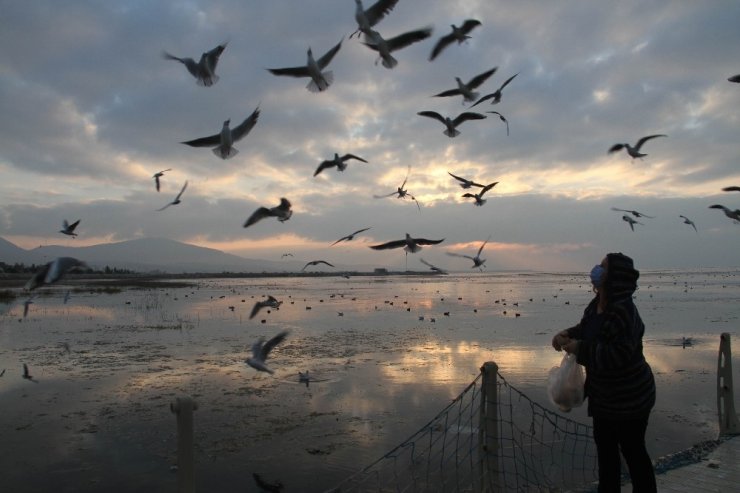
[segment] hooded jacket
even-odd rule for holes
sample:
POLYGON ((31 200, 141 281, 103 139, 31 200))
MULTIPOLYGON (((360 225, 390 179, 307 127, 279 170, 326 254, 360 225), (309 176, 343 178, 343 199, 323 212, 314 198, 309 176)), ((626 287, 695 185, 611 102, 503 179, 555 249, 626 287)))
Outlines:
POLYGON ((580 340, 577 351, 577 362, 586 368, 585 394, 588 398, 588 413, 592 416, 606 419, 619 420, 645 418, 655 404, 655 383, 653 374, 643 355, 642 339, 645 328, 631 297, 637 288, 638 271, 634 268, 632 259, 620 253, 609 253, 604 288, 608 300, 603 313, 597 314, 598 296, 591 301, 585 310, 581 322, 568 330, 569 337, 580 340))

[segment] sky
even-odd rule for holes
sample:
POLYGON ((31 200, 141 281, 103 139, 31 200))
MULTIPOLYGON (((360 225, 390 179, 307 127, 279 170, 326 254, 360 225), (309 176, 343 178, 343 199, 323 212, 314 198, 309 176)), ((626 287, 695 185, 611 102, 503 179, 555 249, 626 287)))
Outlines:
POLYGON ((637 269, 740 267, 740 226, 709 205, 740 208, 740 193, 720 190, 740 183, 740 85, 726 79, 740 73, 740 3, 713 1, 584 1, 401 0, 374 28, 386 39, 423 27, 433 27, 432 37, 392 53, 399 65, 387 70, 355 35, 354 0, 116 1, 36 0, 32 2, 0 0, 0 230, 0 236, 28 250, 43 245, 80 246, 158 236, 258 259, 279 260, 284 252, 306 260, 425 269, 419 258, 450 270, 469 270, 473 262, 446 253, 473 255, 490 236, 482 254, 487 270, 589 271, 607 252, 620 251, 634 258, 637 269), (495 67, 497 71, 477 89, 481 96, 492 92, 515 73, 499 104, 482 103, 473 108, 489 118, 460 124, 456 138, 443 135, 443 124, 416 114, 427 109, 453 118, 470 107, 459 97, 432 97, 495 67), (252 131, 234 145, 240 153, 227 160, 180 142, 218 133, 226 118, 236 125, 259 107, 261 115, 252 131), (305 65, 309 46, 318 58, 341 41, 341 48, 329 65, 335 81, 324 93, 308 92, 306 78, 278 77, 265 69, 305 65), (222 43, 227 43, 215 72, 221 79, 211 87, 200 87, 181 63, 162 58, 162 50, 192 59, 222 43), (436 41, 468 18, 481 21, 466 43, 449 45, 434 61, 427 60, 436 41), (241 225, 257 207, 277 205, 283 196, 293 204, 294 216, 283 224, 270 217, 246 229, 241 225), (445 240, 407 257, 401 249, 376 251, 368 246, 406 237, 445 240), (498 182, 477 208, 448 172, 483 183, 498 182), (625 152, 607 153, 614 143, 632 143, 651 134, 667 134, 644 144, 645 159, 632 160, 625 152), (335 153, 359 155, 369 163, 351 161, 344 173, 331 168, 314 177, 317 166, 335 153), (655 217, 638 219, 633 231, 615 208, 634 210, 655 217), (374 198, 394 192, 409 174, 405 187, 420 203, 394 197, 374 198), (74 239, 58 233, 64 220, 81 220, 74 239), (155 211, 174 199, 186 180, 189 184, 180 204, 155 211), (370 227, 351 241, 329 245, 344 235, 370 227), (159 194, 152 175, 167 168, 159 194), (499 111, 510 123, 510 136, 497 115, 484 112, 499 111), (693 219, 697 232, 678 215, 693 219))

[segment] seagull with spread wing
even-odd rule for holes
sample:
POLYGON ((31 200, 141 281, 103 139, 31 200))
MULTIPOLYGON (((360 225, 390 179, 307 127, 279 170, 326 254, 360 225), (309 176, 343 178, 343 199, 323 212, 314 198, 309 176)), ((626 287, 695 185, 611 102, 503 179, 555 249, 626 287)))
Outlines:
POLYGON ((683 218, 683 223, 690 225, 698 232, 697 228, 694 222, 685 216, 683 215, 679 215, 679 217, 683 218))
POLYGON ((497 67, 477 75, 465 84, 459 77, 455 77, 457 84, 457 88, 444 91, 433 96, 434 97, 446 97, 462 95, 463 99, 463 103, 475 101, 480 94, 473 90, 478 87, 497 71, 497 67))
POLYGON ((637 224, 644 225, 643 223, 639 222, 636 220, 627 215, 623 215, 621 219, 625 221, 630 224, 630 228, 634 231, 634 225, 637 224))
POLYGON ((160 179, 164 174, 166 172, 171 171, 171 168, 169 169, 162 170, 154 174, 153 177, 155 181, 156 191, 159 192, 160 190, 160 179))
POLYGON ((500 112, 494 111, 488 111, 485 113, 496 114, 498 115, 500 120, 505 123, 507 131, 507 136, 509 136, 509 125, 508 121, 500 112))
POLYGON ((398 0, 379 0, 366 9, 364 8, 361 0, 355 0, 356 4, 355 19, 358 25, 358 27, 356 31, 350 35, 350 38, 359 33, 368 33, 374 25, 375 25, 381 20, 393 9, 398 2, 398 0))
POLYGON ((433 111, 423 111, 416 113, 419 115, 435 119, 444 124, 446 128, 443 133, 452 139, 461 133, 456 128, 465 121, 485 119, 487 116, 473 112, 464 112, 457 116, 454 120, 448 117, 444 117, 438 113, 433 111))
POLYGON ((269 294, 267 300, 261 300, 256 302, 250 314, 249 319, 253 319, 259 312, 262 308, 267 307, 278 309, 283 302, 278 300, 274 297, 269 294))
POLYGON ((292 215, 291 204, 286 198, 280 198, 280 205, 270 208, 268 208, 263 206, 258 208, 244 223, 243 227, 246 228, 267 217, 276 217, 279 222, 284 222, 290 219, 292 215))
POLYGON ((480 206, 484 205, 487 201, 486 199, 483 199, 483 195, 489 190, 493 188, 499 182, 493 182, 483 187, 479 193, 474 194, 469 192, 462 195, 462 197, 467 198, 475 198, 475 206, 480 206))
POLYGON ((367 227, 356 231, 337 240, 329 246, 332 246, 340 242, 345 241, 350 241, 354 239, 355 235, 368 230, 372 228, 371 227, 367 227))
POLYGON ((454 252, 445 252, 450 256, 465 258, 472 260, 474 264, 471 268, 479 268, 480 271, 482 271, 482 267, 486 260, 481 258, 481 254, 485 246, 490 239, 490 235, 483 243, 480 247, 476 255, 474 256, 467 255, 461 254, 454 252))
POLYGON ((514 78, 518 76, 518 73, 508 79, 494 92, 486 95, 482 97, 471 106, 471 108, 481 103, 490 99, 492 104, 498 104, 502 97, 502 91, 514 78))
POLYGON ((233 145, 236 142, 244 137, 250 132, 257 122, 260 112, 259 108, 256 108, 251 115, 236 127, 230 130, 230 120, 224 121, 221 132, 217 134, 184 142, 181 143, 194 147, 210 147, 215 155, 225 160, 234 156, 239 152, 233 145))
POLYGON ((266 361, 272 349, 284 340, 288 336, 288 331, 283 331, 278 334, 266 342, 263 337, 252 345, 252 356, 246 359, 247 364, 256 370, 273 374, 275 372, 266 365, 266 361))
POLYGON ((342 172, 348 167, 347 160, 354 159, 366 163, 368 162, 365 159, 349 153, 344 155, 340 157, 336 152, 334 158, 330 160, 326 160, 322 161, 314 173, 314 177, 321 173, 325 169, 332 167, 336 167, 338 171, 342 172))
POLYGON ((624 212, 628 212, 633 215, 633 216, 638 218, 642 217, 649 218, 655 218, 654 216, 650 216, 635 210, 626 210, 613 207, 611 207, 611 210, 616 211, 624 212))
POLYGON ((186 179, 186 181, 174 200, 166 205, 159 209, 157 209, 157 211, 161 211, 167 208, 172 205, 177 205, 181 203, 181 197, 188 185, 188 181, 186 179))
POLYGON ((66 235, 74 237, 78 236, 77 235, 74 231, 80 222, 80 220, 79 219, 70 225, 66 219, 64 219, 63 222, 63 227, 59 232, 66 235))
POLYGON ((25 380, 26 379, 35 383, 38 383, 38 381, 34 379, 35 378, 31 375, 30 375, 28 367, 26 363, 23 363, 23 372, 22 376, 25 380))
POLYGON ((441 243, 445 239, 437 240, 432 240, 421 238, 412 238, 407 232, 405 239, 390 241, 382 244, 369 246, 371 249, 378 250, 383 250, 399 248, 403 247, 407 254, 410 253, 415 253, 421 250, 423 245, 435 245, 441 243))
POLYGON ((342 40, 317 60, 315 60, 310 46, 307 52, 307 63, 303 66, 273 69, 266 69, 274 75, 280 76, 303 77, 308 77, 311 79, 306 88, 311 92, 324 92, 333 82, 333 71, 328 71, 322 72, 330 63, 341 47, 342 40))
POLYGON ((320 264, 324 264, 330 267, 335 267, 334 265, 326 261, 322 260, 314 260, 306 263, 302 269, 302 271, 306 271, 304 270, 309 266, 314 266, 320 264))
POLYGON ((730 186, 722 188, 722 191, 728 192, 732 192, 735 191, 740 192, 740 186, 730 186))
POLYGON ((737 75, 733 76, 732 76, 728 78, 728 81, 736 83, 740 83, 740 74, 737 75))
POLYGON ((429 57, 429 61, 433 61, 445 48, 456 41, 457 41, 458 45, 461 44, 470 38, 469 33, 476 27, 481 25, 480 21, 473 19, 467 19, 459 28, 453 24, 451 26, 452 32, 440 38, 435 45, 429 57))
POLYGON ((655 134, 640 138, 634 146, 627 143, 622 143, 614 144, 608 151, 609 155, 610 154, 620 151, 621 149, 625 149, 628 154, 633 158, 631 159, 639 158, 641 159, 648 155, 640 152, 641 147, 649 140, 659 137, 668 137, 664 134, 655 134))
POLYGON ((70 257, 58 257, 40 268, 27 282, 23 288, 30 291, 44 284, 49 285, 59 281, 67 272, 77 268, 88 268, 85 263, 77 259, 70 257))
POLYGON ((376 199, 388 197, 396 195, 397 198, 404 199, 408 197, 417 204, 418 209, 420 210, 420 206, 419 203, 413 195, 409 194, 407 189, 404 188, 408 179, 410 171, 410 164, 407 170, 407 174, 401 186, 397 187, 397 190, 386 195, 373 195, 376 199))
POLYGON ((179 61, 185 66, 190 74, 196 78, 196 83, 200 86, 210 87, 220 79, 215 73, 216 67, 220 57, 226 47, 227 43, 224 43, 209 51, 202 54, 200 59, 197 63, 191 58, 182 58, 174 56, 165 51, 163 53, 164 59, 179 61))
POLYGON ((483 188, 485 186, 483 185, 475 182, 455 175, 451 173, 448 170, 448 174, 455 179, 459 181, 460 186, 464 189, 468 189, 474 186, 477 187, 483 188))
POLYGON ((432 32, 432 28, 424 28, 407 32, 392 38, 386 40, 376 31, 371 29, 363 34, 365 34, 363 43, 369 48, 377 52, 379 56, 375 63, 377 65, 378 61, 382 61, 382 65, 386 68, 391 69, 398 65, 398 61, 390 54, 393 52, 430 37, 432 32))
POLYGON ((722 210, 727 217, 734 220, 736 222, 740 222, 740 209, 732 210, 722 205, 716 204, 709 206, 709 208, 718 209, 722 210))

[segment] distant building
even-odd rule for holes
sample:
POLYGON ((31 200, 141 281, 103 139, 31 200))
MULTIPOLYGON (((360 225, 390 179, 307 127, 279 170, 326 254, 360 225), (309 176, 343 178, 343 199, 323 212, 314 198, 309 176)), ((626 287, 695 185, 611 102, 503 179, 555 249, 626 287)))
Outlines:
POLYGON ((377 275, 386 275, 388 274, 388 270, 385 268, 375 268, 374 270, 374 274, 377 275))

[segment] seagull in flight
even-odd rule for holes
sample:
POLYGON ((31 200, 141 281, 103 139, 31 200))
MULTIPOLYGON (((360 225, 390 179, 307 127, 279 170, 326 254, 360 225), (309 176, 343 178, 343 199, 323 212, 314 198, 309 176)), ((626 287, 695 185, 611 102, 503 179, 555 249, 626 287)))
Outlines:
POLYGON ((464 83, 459 77, 455 77, 457 84, 457 88, 444 91, 433 96, 434 97, 446 97, 459 95, 463 95, 463 104, 475 101, 480 94, 472 90, 480 86, 484 82, 497 71, 497 67, 494 68, 478 75, 472 78, 468 83, 464 83))
POLYGON ((289 257, 288 256, 292 257, 295 256, 291 253, 284 253, 281 255, 281 259, 285 257, 289 257))
POLYGON ((290 219, 292 215, 291 204, 286 198, 280 198, 280 205, 270 208, 264 207, 259 207, 244 223, 243 227, 246 228, 267 217, 276 217, 279 222, 284 222, 290 219))
POLYGON ((483 185, 475 182, 455 175, 451 173, 448 170, 448 174, 455 179, 459 181, 460 186, 464 189, 468 189, 474 186, 477 187, 483 188, 485 186, 483 185))
POLYGON ((23 318, 26 318, 28 314, 30 306, 30 304, 32 304, 34 303, 32 299, 34 297, 32 297, 27 300, 24 301, 23 306, 24 304, 23 318))
POLYGON ((342 241, 350 241, 354 239, 355 235, 368 230, 372 228, 368 227, 356 231, 337 240, 329 246, 332 246, 342 241))
POLYGON ((335 267, 334 265, 326 261, 322 260, 314 260, 306 263, 302 269, 302 271, 306 271, 305 270, 308 266, 313 265, 324 264, 331 267, 335 267))
POLYGON ((74 231, 80 222, 80 220, 79 219, 70 225, 66 219, 64 220, 63 221, 63 227, 59 232, 66 235, 75 237, 78 235, 74 231))
POLYGON ((226 47, 227 43, 224 43, 209 51, 202 54, 198 64, 191 58, 180 58, 172 55, 165 51, 162 53, 165 59, 178 61, 185 65, 189 73, 196 78, 196 83, 200 86, 210 87, 218 81, 219 77, 214 73, 220 56, 226 47))
POLYGON ((697 228, 694 222, 685 216, 684 215, 680 215, 678 216, 684 219, 683 223, 690 225, 698 232, 697 228))
POLYGON ((390 193, 386 195, 374 195, 375 199, 389 197, 395 195, 401 199, 408 197, 416 203, 419 210, 420 210, 420 206, 418 202, 413 195, 409 194, 407 190, 404 188, 406 184, 410 171, 410 165, 409 165, 406 176, 401 186, 397 187, 397 191, 390 193))
POLYGON ((266 361, 272 349, 286 338, 288 331, 284 331, 277 334, 277 335, 265 342, 264 338, 261 338, 252 345, 252 356, 246 359, 247 364, 256 370, 274 374, 273 370, 266 366, 266 361))
POLYGON ((502 97, 502 91, 514 78, 518 76, 518 73, 508 79, 493 93, 488 94, 482 97, 471 106, 471 108, 487 100, 492 99, 491 104, 498 104, 502 97))
POLYGON ((496 114, 498 115, 500 120, 506 124, 507 134, 508 137, 509 135, 509 124, 507 119, 500 113, 496 111, 488 111, 485 113, 496 114))
POLYGON ((369 32, 373 26, 377 24, 387 14, 393 9, 398 2, 398 0, 379 0, 366 9, 364 8, 361 0, 355 0, 356 6, 355 17, 358 27, 356 31, 350 35, 350 39, 356 34, 369 32))
POLYGON ((31 375, 30 375, 28 367, 26 363, 23 363, 23 373, 22 378, 26 379, 35 383, 38 383, 38 381, 34 379, 35 378, 31 375))
POLYGON ((160 177, 162 177, 163 176, 165 172, 171 171, 171 169, 165 169, 154 174, 153 177, 155 180, 155 184, 157 192, 161 191, 160 190, 160 177))
POLYGON ((336 152, 334 158, 330 160, 326 160, 322 161, 314 173, 314 177, 321 173, 325 169, 336 166, 338 171, 342 172, 348 167, 347 160, 354 159, 366 163, 368 162, 365 159, 349 153, 344 155, 340 157, 336 152))
POLYGON ((410 253, 415 253, 421 250, 423 245, 435 245, 441 243, 445 239, 437 240, 432 240, 421 238, 412 238, 407 232, 405 239, 392 241, 377 245, 375 245, 369 247, 375 250, 382 250, 393 249, 403 247, 407 254, 410 253))
POLYGON ((475 198, 475 206, 481 206, 486 203, 487 200, 482 198, 485 193, 499 183, 497 182, 493 182, 483 187, 479 193, 475 194, 469 192, 462 195, 462 197, 469 198, 475 198))
POLYGON ((194 147, 210 147, 215 155, 225 160, 234 156, 239 152, 233 145, 236 142, 244 137, 250 132, 257 122, 260 112, 259 108, 256 108, 251 115, 246 118, 242 123, 232 129, 230 127, 230 119, 224 121, 221 132, 217 134, 187 141, 181 143, 194 147))
POLYGON ((85 263, 77 259, 70 257, 59 257, 41 267, 25 285, 24 289, 31 291, 36 288, 45 284, 49 285, 58 281, 68 272, 73 269, 88 268, 85 263))
POLYGON ((178 194, 173 201, 167 204, 161 208, 156 211, 161 211, 167 208, 172 205, 177 205, 181 203, 180 199, 182 195, 186 189, 188 185, 188 181, 186 179, 186 181, 178 194))
POLYGON ((476 120, 485 119, 487 116, 473 112, 464 112, 457 116, 454 120, 448 117, 444 117, 438 113, 433 111, 422 111, 417 113, 418 115, 436 119, 447 127, 443 133, 452 139, 461 133, 455 128, 462 123, 469 120, 476 120))
POLYGON ((740 192, 740 186, 730 186, 722 188, 722 191, 728 192, 732 192, 735 191, 740 192))
POLYGON ((732 76, 728 78, 728 81, 736 83, 740 83, 740 74, 737 75, 733 76, 732 76))
POLYGON ((639 222, 636 220, 627 215, 623 215, 621 219, 629 223, 631 229, 634 231, 634 224, 637 224, 644 225, 643 223, 639 222))
POLYGON ((655 218, 654 216, 650 216, 635 210, 626 210, 613 207, 610 210, 624 212, 628 212, 633 215, 633 216, 638 218, 642 217, 649 218, 655 218))
POLYGON ((721 209, 728 218, 732 219, 736 222, 740 222, 740 209, 732 210, 722 205, 715 204, 708 207, 710 208, 717 209, 721 209))
POLYGON ((430 267, 430 270, 437 272, 441 274, 447 274, 447 272, 441 268, 437 267, 421 258, 420 259, 421 263, 430 267))
POLYGON ((429 57, 429 61, 433 61, 445 48, 456 41, 461 44, 470 38, 469 33, 476 27, 481 25, 480 21, 473 19, 468 19, 459 27, 451 24, 452 32, 440 38, 435 45, 429 57))
POLYGON ((250 314, 249 319, 253 319, 259 312, 262 308, 267 307, 278 309, 283 302, 278 300, 269 294, 267 300, 256 302, 250 314))
POLYGON ((364 44, 371 49, 378 52, 379 56, 375 63, 377 65, 378 61, 382 60, 382 64, 385 68, 392 69, 399 63, 391 54, 391 52, 399 50, 419 41, 421 41, 431 36, 432 29, 428 27, 407 32, 390 39, 384 39, 378 32, 371 29, 364 32, 364 44))
POLYGON ((448 255, 456 257, 467 258, 473 261, 474 265, 470 268, 479 268, 480 271, 482 271, 482 267, 486 260, 480 257, 483 250, 485 246, 490 239, 490 235, 483 243, 480 247, 476 255, 472 256, 460 254, 453 252, 446 252, 448 255))
POLYGON ((640 138, 634 146, 634 147, 627 143, 619 143, 612 146, 608 151, 609 155, 610 154, 617 152, 624 148, 626 151, 633 159, 638 158, 642 159, 644 157, 648 155, 640 152, 642 145, 649 140, 659 137, 668 137, 664 134, 655 134, 640 138))
POLYGON ((273 69, 266 69, 271 73, 278 76, 307 77, 311 79, 306 88, 311 92, 323 92, 333 83, 333 72, 329 71, 321 72, 327 67, 341 47, 342 40, 317 60, 314 59, 312 50, 309 46, 307 53, 307 63, 303 66, 273 69))

